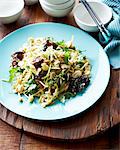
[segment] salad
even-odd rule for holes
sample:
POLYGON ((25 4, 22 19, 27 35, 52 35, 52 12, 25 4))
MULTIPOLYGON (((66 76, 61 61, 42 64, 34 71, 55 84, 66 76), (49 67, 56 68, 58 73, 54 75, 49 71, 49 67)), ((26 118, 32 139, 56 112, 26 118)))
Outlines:
POLYGON ((35 98, 38 98, 38 100, 42 106, 43 107, 54 104, 57 100, 58 100, 64 103, 66 100, 74 96, 79 92, 83 92, 88 85, 89 85, 90 81, 91 66, 89 60, 84 56, 80 50, 76 49, 76 47, 72 45, 73 41, 74 40, 68 41, 70 42, 60 41, 55 41, 54 39, 47 37, 49 38, 29 38, 28 40, 21 49, 13 54, 12 57, 9 73, 10 73, 9 81, 12 85, 12 87, 13 91, 19 95, 19 100, 24 102, 23 95, 27 97, 30 102, 33 102, 35 98))

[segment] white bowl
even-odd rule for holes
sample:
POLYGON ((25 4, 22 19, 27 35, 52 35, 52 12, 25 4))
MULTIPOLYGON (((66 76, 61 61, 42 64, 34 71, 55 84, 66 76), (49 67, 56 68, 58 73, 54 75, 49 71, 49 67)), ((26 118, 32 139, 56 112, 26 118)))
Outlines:
POLYGON ((0 3, 0 21, 4 24, 12 23, 13 22, 17 20, 20 16, 23 10, 24 6, 24 0, 2 0, 0 3))
POLYGON ((72 6, 75 1, 76 0, 70 0, 64 3, 57 5, 50 3, 48 3, 48 2, 44 0, 40 0, 40 3, 45 3, 43 4, 50 8, 55 9, 65 9, 71 6, 72 6))
POLYGON ((57 5, 64 3, 65 3, 70 0, 44 0, 45 2, 57 5))
MULTIPOLYGON (((97 32, 98 30, 98 29, 97 25, 96 25, 91 17, 84 6, 83 5, 81 2, 80 4, 78 4, 74 10, 74 17, 77 24, 80 28, 86 31, 91 32, 97 32)), ((112 12, 111 8, 110 8, 105 4, 101 2, 93 1, 89 1, 90 6, 91 6, 98 16, 104 25, 105 24, 106 24, 111 20, 112 16, 112 12)))
POLYGON ((25 0, 25 4, 28 5, 32 5, 37 3, 39 1, 37 0, 25 0))
POLYGON ((54 9, 47 6, 43 3, 41 3, 41 6, 44 11, 49 15, 53 17, 63 17, 67 15, 71 12, 73 8, 75 3, 73 3, 73 5, 65 9, 54 9))

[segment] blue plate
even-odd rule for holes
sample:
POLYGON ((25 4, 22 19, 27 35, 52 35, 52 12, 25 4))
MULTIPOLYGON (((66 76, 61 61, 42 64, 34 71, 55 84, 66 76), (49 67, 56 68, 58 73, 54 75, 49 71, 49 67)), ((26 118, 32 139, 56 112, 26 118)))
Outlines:
POLYGON ((40 104, 36 102, 32 103, 34 104, 29 103, 26 99, 23 103, 19 103, 17 94, 12 94, 11 90, 11 85, 2 81, 0 81, 0 101, 2 105, 3 105, 10 110, 22 116, 34 119, 43 120, 53 120, 66 118, 77 114, 82 112, 88 108, 96 102, 101 96, 105 90, 109 80, 110 72, 110 68, 108 59, 103 49, 97 41, 93 39, 90 35, 79 29, 68 25, 56 23, 42 23, 38 24, 35 24, 29 25, 17 30, 14 32, 5 37, 0 43, 0 80, 3 79, 8 79, 9 77, 9 70, 11 54, 18 50, 26 41, 29 37, 52 37, 57 40, 63 40, 67 41, 71 39, 72 35, 74 35, 74 44, 77 48, 81 50, 85 50, 84 53, 90 60, 92 66, 91 77, 91 82, 90 84, 83 94, 79 94, 75 97, 70 99, 71 100, 67 100, 65 104, 63 104, 59 102, 57 104, 50 106, 46 108, 42 108, 40 104))

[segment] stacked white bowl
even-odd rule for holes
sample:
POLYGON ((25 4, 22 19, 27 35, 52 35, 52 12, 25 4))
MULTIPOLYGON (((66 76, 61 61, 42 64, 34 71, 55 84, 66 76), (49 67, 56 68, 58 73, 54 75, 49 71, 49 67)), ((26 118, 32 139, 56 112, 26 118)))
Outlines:
POLYGON ((75 4, 75 0, 39 0, 41 5, 41 6, 46 13, 51 16, 56 17, 63 17, 69 14, 72 10, 75 4))
POLYGON ((24 0, 4 0, 0 1, 0 22, 2 22, 4 24, 8 24, 13 22, 17 20, 21 15, 23 11, 24 5, 24 0))

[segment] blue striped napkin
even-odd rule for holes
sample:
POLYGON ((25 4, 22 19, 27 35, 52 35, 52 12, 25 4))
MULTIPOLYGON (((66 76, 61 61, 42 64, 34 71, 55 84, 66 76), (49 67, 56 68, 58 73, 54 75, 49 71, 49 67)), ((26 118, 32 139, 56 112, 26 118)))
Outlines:
POLYGON ((113 12, 113 20, 109 23, 108 27, 107 27, 109 31, 110 31, 113 36, 113 38, 111 42, 107 45, 106 46, 104 49, 106 52, 109 58, 110 64, 112 65, 113 69, 117 69, 120 68, 120 0, 101 0, 105 3, 110 7, 112 8, 113 12))

